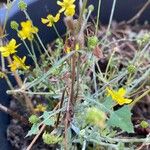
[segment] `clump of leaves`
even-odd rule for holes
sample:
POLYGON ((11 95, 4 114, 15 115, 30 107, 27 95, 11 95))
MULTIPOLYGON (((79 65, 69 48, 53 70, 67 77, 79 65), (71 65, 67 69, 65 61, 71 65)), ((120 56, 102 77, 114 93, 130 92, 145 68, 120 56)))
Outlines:
POLYGON ((50 133, 43 132, 45 133, 42 135, 43 142, 46 144, 56 144, 62 141, 63 139, 63 138, 55 135, 51 135, 50 133))

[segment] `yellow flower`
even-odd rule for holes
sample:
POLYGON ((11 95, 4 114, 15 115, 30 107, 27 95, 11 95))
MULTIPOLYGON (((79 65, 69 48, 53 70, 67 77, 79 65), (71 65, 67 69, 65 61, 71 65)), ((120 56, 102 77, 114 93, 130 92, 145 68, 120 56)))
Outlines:
POLYGON ((32 39, 33 41, 34 35, 35 34, 38 32, 38 28, 33 26, 31 21, 29 20, 25 21, 27 22, 21 22, 21 27, 23 28, 19 31, 18 32, 18 36, 22 39, 24 40, 27 39, 31 41, 32 39))
POLYGON ((34 112, 42 112, 46 111, 47 107, 41 104, 38 104, 34 110, 36 111, 34 112))
POLYGON ((25 65, 26 57, 25 55, 23 58, 21 58, 19 57, 15 55, 14 57, 13 55, 13 60, 12 64, 11 64, 7 67, 10 67, 11 71, 13 72, 17 70, 18 69, 24 69, 25 70, 30 69, 28 68, 30 67, 25 65))
POLYGON ((80 48, 80 46, 78 42, 75 46, 75 50, 79 50, 80 48))
POLYGON ((57 4, 62 7, 59 12, 62 13, 64 10, 64 14, 67 16, 73 16, 75 13, 75 5, 74 4, 75 0, 63 0, 62 2, 58 1, 57 4))
POLYGON ((19 45, 16 45, 16 41, 17 40, 13 39, 5 46, 1 46, 0 49, 0 51, 3 57, 7 57, 11 55, 12 54, 16 53, 17 52, 16 49, 19 45))
POLYGON ((71 51, 71 48, 70 47, 66 47, 65 50, 65 51, 68 55, 71 51))
POLYGON ((119 105, 128 104, 132 102, 132 99, 125 98, 126 90, 123 88, 121 88, 117 91, 112 90, 107 87, 106 89, 108 93, 108 95, 110 95, 114 101, 116 101, 119 105))
POLYGON ((54 18, 54 16, 50 14, 45 18, 41 18, 41 20, 43 24, 47 24, 48 28, 49 27, 53 26, 54 23, 58 22, 58 21, 60 18, 60 14, 58 13, 54 18))
MULTIPOLYGON (((64 49, 65 53, 69 54, 70 53, 72 48, 68 46, 64 46, 66 47, 64 49)), ((77 50, 81 49, 80 48, 79 43, 75 44, 75 45, 74 49, 77 50)))

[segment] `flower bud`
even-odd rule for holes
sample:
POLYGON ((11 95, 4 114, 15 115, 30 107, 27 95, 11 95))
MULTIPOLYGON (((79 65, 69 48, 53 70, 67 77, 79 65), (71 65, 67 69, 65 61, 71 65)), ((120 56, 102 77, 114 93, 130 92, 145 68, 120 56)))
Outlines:
POLYGON ((35 115, 31 115, 29 118, 29 122, 32 124, 34 124, 38 122, 39 120, 39 118, 35 115))
POLYGON ((27 4, 22 0, 20 0, 18 4, 19 9, 22 11, 26 10, 27 8, 27 4))
POLYGON ((10 25, 13 30, 18 30, 19 24, 15 21, 11 21, 10 25))
POLYGON ((140 37, 137 38, 137 42, 139 46, 143 46, 147 44, 149 42, 150 38, 150 33, 144 33, 146 34, 141 34, 140 37))
POLYGON ((98 38, 95 36, 91 36, 93 37, 89 37, 88 40, 88 47, 93 49, 94 48, 95 48, 98 42, 98 38))
POLYGON ((141 121, 140 126, 143 128, 148 128, 149 127, 149 123, 145 121, 141 121))
POLYGON ((128 71, 128 73, 132 74, 136 72, 136 67, 133 65, 129 65, 127 69, 128 71))
POLYGON ((88 9, 92 12, 93 10, 94 12, 94 6, 93 5, 89 5, 88 9))

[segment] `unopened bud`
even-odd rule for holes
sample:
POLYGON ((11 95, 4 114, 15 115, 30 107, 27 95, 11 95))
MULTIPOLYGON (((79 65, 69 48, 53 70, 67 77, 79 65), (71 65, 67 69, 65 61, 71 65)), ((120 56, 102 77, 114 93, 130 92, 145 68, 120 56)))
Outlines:
POLYGON ((128 71, 128 73, 132 74, 136 72, 136 67, 133 65, 129 65, 127 69, 128 71))
POLYGON ((93 10, 94 12, 94 6, 93 5, 89 5, 88 9, 92 12, 93 10))
POLYGON ((29 118, 29 122, 32 124, 34 124, 38 122, 39 120, 39 118, 35 115, 31 115, 29 118))
POLYGON ((93 49, 94 48, 95 48, 98 43, 98 39, 97 36, 92 36, 88 38, 88 47, 93 49))
POLYGON ((15 21, 11 21, 10 25, 13 30, 18 30, 19 24, 15 21))
POLYGON ((22 0, 20 0, 18 4, 19 9, 23 11, 27 9, 27 4, 22 0))
POLYGON ((143 128, 148 128, 149 127, 149 123, 145 121, 141 121, 140 126, 143 128))

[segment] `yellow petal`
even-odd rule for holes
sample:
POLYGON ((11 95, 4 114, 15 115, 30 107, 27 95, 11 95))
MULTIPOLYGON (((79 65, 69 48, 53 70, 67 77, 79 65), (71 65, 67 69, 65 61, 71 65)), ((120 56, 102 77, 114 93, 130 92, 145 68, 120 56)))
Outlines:
POLYGON ((2 51, 2 55, 3 57, 7 57, 11 54, 7 51, 3 52, 2 51))
POLYGON ((60 14, 59 13, 55 16, 54 21, 55 22, 57 22, 60 18, 60 14))
POLYGON ((13 39, 9 42, 8 46, 10 47, 8 48, 15 49, 21 45, 21 44, 16 45, 16 40, 14 39, 13 39))
POLYGON ((126 93, 126 90, 123 88, 121 88, 118 90, 118 94, 122 97, 124 97, 126 93))
POLYGON ((48 20, 50 21, 53 17, 50 13, 47 17, 48 20))
POLYGON ((38 32, 38 28, 37 27, 33 27, 32 29, 32 33, 37 33, 38 32))
POLYGON ((6 47, 0 47, 0 51, 2 52, 6 51, 6 47))
POLYGON ((126 104, 128 104, 132 102, 132 99, 128 99, 126 98, 124 99, 126 104))
POLYGON ((59 13, 63 13, 61 12, 65 11, 65 8, 61 8, 59 11, 59 13))
POLYGON ((73 8, 67 8, 64 14, 67 16, 73 16, 75 13, 75 9, 73 8))
POLYGON ((52 27, 52 23, 50 21, 47 25, 48 27, 52 27))
POLYGON ((106 89, 109 97, 109 95, 112 96, 114 95, 113 90, 112 90, 107 87, 106 89))
POLYGON ((32 25, 31 21, 27 20, 26 22, 21 22, 21 26, 22 28, 31 27, 32 25))
POLYGON ((16 40, 15 39, 11 39, 10 43, 9 41, 9 46, 15 47, 16 43, 16 40))
POLYGON ((26 28, 29 27, 29 29, 32 25, 32 22, 29 20, 25 21, 27 22, 21 22, 21 24, 22 28, 26 28))
POLYGON ((27 38, 22 30, 20 30, 19 32, 18 30, 18 35, 20 38, 25 40, 27 38))
POLYGON ((47 19, 41 18, 41 22, 44 24, 48 23, 50 21, 47 19))
POLYGON ((63 3, 59 1, 57 1, 57 3, 59 6, 63 6, 63 3))

